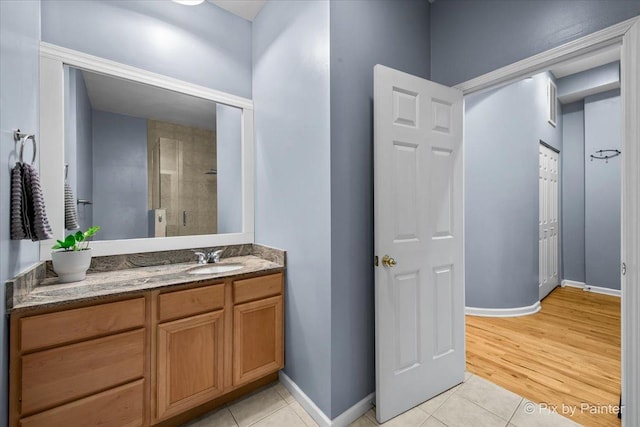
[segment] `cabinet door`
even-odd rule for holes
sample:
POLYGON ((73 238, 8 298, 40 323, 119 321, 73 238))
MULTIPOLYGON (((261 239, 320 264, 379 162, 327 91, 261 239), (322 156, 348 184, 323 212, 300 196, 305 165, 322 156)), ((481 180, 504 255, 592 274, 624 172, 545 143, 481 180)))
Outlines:
POLYGON ((166 418, 217 397, 223 392, 223 374, 224 310, 217 311, 157 325, 158 326, 157 367, 157 419, 166 418))
POLYGON ((270 373, 283 368, 283 296, 278 296, 234 306, 234 351, 233 360, 234 382, 235 386, 250 382, 270 373))

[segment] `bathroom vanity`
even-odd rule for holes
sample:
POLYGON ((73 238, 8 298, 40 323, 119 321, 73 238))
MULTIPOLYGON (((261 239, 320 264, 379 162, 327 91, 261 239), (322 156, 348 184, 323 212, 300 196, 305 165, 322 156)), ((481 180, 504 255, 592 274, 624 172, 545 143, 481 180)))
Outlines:
POLYGON ((273 262, 252 254, 223 259, 221 263, 199 266, 194 262, 89 273, 85 281, 58 285, 55 278, 46 278, 19 297, 14 289, 10 310, 10 427, 69 426, 123 426, 179 425, 213 408, 277 379, 277 373, 284 365, 284 325, 283 321, 284 263, 273 262), (227 265, 226 272, 198 274, 198 269, 227 265))

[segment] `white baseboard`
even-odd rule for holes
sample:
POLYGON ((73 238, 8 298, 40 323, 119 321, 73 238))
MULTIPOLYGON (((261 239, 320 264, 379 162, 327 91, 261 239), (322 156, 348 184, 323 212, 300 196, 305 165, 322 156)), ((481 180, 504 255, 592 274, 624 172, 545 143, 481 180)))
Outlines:
POLYGON ((567 286, 572 287, 583 289, 584 291, 602 294, 613 296, 621 297, 621 290, 614 289, 589 285, 583 282, 574 281, 570 280, 562 280, 561 285, 563 287, 567 286))
POLYGON ((346 427, 366 413, 372 406, 375 395, 373 392, 332 420, 328 418, 302 390, 284 372, 280 371, 279 378, 282 384, 291 394, 320 427, 346 427))
POLYGON ((332 420, 331 427, 346 427, 354 422, 368 411, 372 407, 372 403, 375 399, 375 393, 371 393, 363 399, 355 404, 354 405, 332 420))
POLYGON ((487 308, 465 307, 465 314, 467 315, 483 317, 518 317, 537 313, 541 308, 540 302, 538 301, 530 306, 511 308, 487 308))
POLYGON ((332 425, 331 421, 299 387, 282 371, 279 371, 279 377, 280 381, 284 387, 288 390, 303 408, 314 420, 320 427, 331 427, 332 425))

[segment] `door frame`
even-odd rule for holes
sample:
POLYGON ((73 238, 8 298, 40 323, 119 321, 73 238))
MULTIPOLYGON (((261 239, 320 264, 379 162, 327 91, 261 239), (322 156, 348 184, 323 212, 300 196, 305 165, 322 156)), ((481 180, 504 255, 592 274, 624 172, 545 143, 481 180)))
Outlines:
MULTIPOLYGON (((558 284, 547 293, 543 298, 541 294, 540 283, 539 284, 539 299, 540 301, 549 294, 558 286, 560 285, 561 268, 562 260, 561 256, 562 238, 562 206, 561 202, 562 198, 562 189, 561 176, 562 172, 561 163, 561 151, 547 143, 541 139, 539 139, 539 145, 543 146, 548 149, 557 154, 558 158, 558 191, 556 195, 558 222, 557 229, 558 239, 558 245, 556 255, 557 268, 558 280, 558 284)), ((541 260, 539 260, 540 265, 541 260)))
POLYGON ((627 406, 627 402, 640 402, 640 123, 636 120, 640 115, 640 81, 636 76, 640 75, 640 15, 604 29, 459 84, 453 87, 460 89, 466 95, 490 88, 496 88, 533 75, 561 62, 608 47, 621 45, 621 89, 623 122, 622 161, 622 226, 621 247, 622 261, 626 268, 626 274, 621 276, 622 302, 622 381, 623 417, 622 426, 627 427, 640 425, 640 406, 627 406))

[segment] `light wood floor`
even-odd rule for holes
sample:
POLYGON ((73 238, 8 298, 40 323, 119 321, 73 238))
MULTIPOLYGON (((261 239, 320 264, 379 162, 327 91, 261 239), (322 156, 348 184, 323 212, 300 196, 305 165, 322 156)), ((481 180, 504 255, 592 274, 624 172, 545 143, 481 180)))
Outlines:
POLYGON ((607 413, 599 414, 579 411, 582 403, 594 406, 619 404, 621 383, 620 377, 621 363, 620 340, 620 298, 587 292, 574 288, 557 288, 541 302, 542 310, 534 315, 512 318, 489 318, 466 316, 466 342, 467 370, 537 403, 545 403, 558 406, 558 413, 563 405, 576 405, 578 409, 571 419, 586 426, 621 426, 616 414, 607 413))

